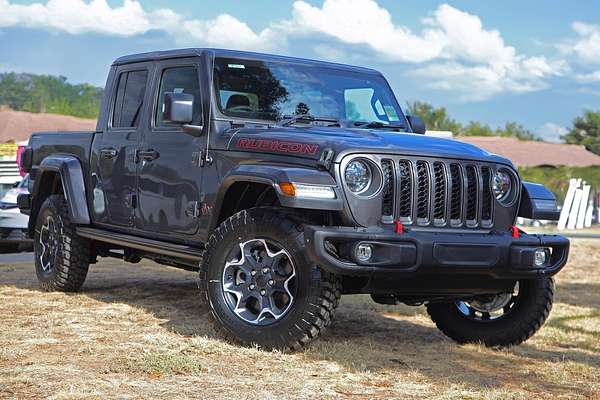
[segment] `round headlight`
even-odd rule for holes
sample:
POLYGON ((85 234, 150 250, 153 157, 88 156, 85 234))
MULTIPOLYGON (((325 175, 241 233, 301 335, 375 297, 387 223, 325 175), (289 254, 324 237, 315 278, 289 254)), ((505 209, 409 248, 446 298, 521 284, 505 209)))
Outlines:
POLYGON ((497 200, 501 202, 507 199, 511 193, 512 185, 512 179, 509 173, 502 170, 500 170, 495 173, 492 184, 492 189, 495 196, 497 200))
POLYGON ((345 178, 346 184, 350 190, 354 193, 361 193, 365 191, 369 186, 372 180, 372 175, 371 170, 368 164, 360 160, 354 160, 349 162, 345 170, 345 178))

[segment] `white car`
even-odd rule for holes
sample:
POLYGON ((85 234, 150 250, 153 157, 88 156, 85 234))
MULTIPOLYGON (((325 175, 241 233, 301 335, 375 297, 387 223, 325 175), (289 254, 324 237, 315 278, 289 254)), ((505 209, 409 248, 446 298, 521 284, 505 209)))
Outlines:
POLYGON ((17 206, 17 196, 22 193, 28 193, 29 176, 27 175, 23 180, 15 184, 13 188, 7 191, 4 196, 0 199, 0 251, 5 252, 32 250, 32 239, 27 237, 27 231, 29 216, 22 214, 17 206))

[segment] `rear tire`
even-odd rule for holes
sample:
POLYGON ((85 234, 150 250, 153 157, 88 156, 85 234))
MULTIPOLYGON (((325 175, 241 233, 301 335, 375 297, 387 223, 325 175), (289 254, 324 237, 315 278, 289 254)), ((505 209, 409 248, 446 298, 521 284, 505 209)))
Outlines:
POLYGON ((336 278, 309 261, 306 257, 302 225, 294 221, 280 210, 265 208, 255 208, 242 211, 224 221, 211 235, 203 263, 200 270, 200 290, 203 301, 207 302, 216 330, 228 340, 245 345, 257 345, 264 349, 298 350, 319 336, 330 323, 339 300, 340 292, 336 278))
POLYGON ((518 282, 518 295, 514 296, 511 303, 505 303, 506 311, 501 315, 495 318, 485 313, 478 317, 479 313, 468 309, 465 302, 428 303, 427 309, 430 316, 440 330, 446 335, 459 343, 482 343, 489 347, 506 347, 520 344, 535 334, 541 327, 548 317, 552 307, 554 294, 554 281, 552 277, 530 280, 523 280, 518 282))
POLYGON ((62 195, 51 195, 43 203, 39 211, 36 222, 34 239, 35 263, 36 274, 41 288, 46 291, 56 291, 71 292, 79 290, 86 278, 89 266, 90 254, 90 241, 77 235, 75 231, 75 227, 71 222, 66 202, 62 195))

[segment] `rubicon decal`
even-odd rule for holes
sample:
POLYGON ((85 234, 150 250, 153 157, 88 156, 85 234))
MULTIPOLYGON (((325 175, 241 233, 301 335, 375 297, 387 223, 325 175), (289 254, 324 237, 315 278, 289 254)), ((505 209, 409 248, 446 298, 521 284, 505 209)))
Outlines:
POLYGON ((308 144, 304 143, 283 141, 262 139, 241 138, 236 141, 236 147, 239 148, 252 150, 269 151, 285 153, 310 154, 315 154, 319 151, 319 146, 315 144, 308 144))

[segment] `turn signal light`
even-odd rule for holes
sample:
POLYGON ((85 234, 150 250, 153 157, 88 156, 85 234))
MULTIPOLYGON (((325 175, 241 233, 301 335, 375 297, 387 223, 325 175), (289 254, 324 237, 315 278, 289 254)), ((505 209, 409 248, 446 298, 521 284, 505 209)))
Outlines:
POLYGON ((279 186, 283 194, 285 194, 289 196, 295 196, 295 188, 293 184, 285 182, 286 183, 280 183, 279 186))

